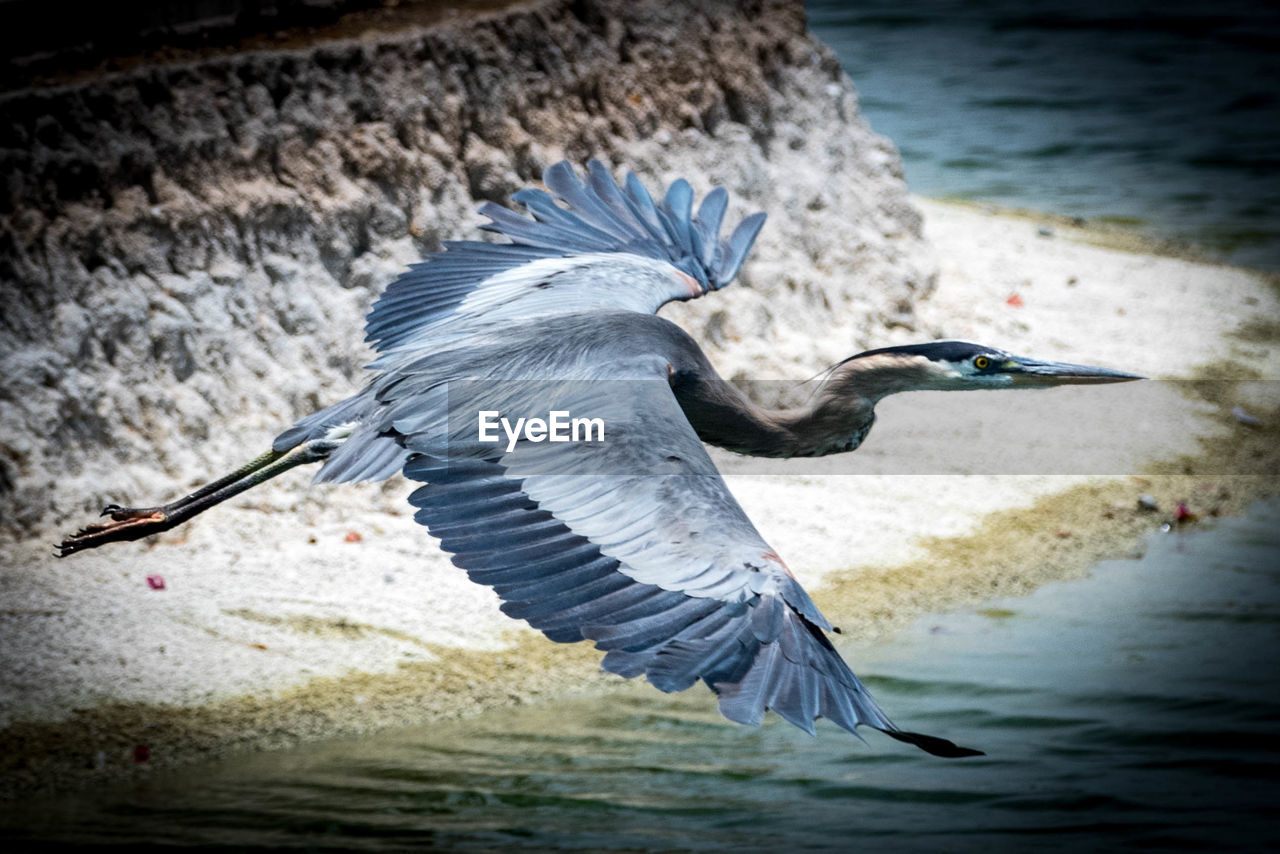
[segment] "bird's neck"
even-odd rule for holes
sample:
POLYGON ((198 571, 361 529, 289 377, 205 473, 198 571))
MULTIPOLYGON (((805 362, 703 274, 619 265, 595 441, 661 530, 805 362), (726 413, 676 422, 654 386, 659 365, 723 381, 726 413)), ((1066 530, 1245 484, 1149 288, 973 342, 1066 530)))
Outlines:
POLYGON ((795 408, 773 409, 757 405, 734 386, 717 376, 703 377, 686 382, 673 382, 673 388, 684 412, 702 441, 742 454, 765 457, 811 457, 851 451, 859 446, 874 422, 874 400, 858 395, 834 395, 822 389, 804 405, 795 408))
POLYGON ((872 427, 875 419, 874 403, 866 399, 842 400, 819 395, 807 405, 791 409, 765 410, 770 420, 783 426, 789 437, 791 451, 785 456, 812 457, 852 451, 859 447, 872 427))

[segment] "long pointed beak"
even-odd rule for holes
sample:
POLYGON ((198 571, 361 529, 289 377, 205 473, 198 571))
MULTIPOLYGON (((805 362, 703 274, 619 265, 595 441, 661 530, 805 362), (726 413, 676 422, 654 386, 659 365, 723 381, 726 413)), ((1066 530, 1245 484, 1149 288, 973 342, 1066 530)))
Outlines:
POLYGON ((1067 384, 1094 384, 1124 382, 1146 379, 1140 375, 1098 367, 1056 362, 1049 362, 1017 357, 1010 360, 1000 367, 1011 375, 1015 386, 1024 387, 1048 387, 1067 384))

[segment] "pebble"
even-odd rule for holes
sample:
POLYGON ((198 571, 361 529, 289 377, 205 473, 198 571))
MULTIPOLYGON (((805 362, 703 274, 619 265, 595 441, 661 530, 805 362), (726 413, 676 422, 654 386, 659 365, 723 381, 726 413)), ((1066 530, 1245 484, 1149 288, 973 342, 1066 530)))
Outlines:
POLYGON ((1261 421, 1257 418, 1250 414, 1239 405, 1232 408, 1231 413, 1237 421, 1248 426, 1254 427, 1261 426, 1261 421))

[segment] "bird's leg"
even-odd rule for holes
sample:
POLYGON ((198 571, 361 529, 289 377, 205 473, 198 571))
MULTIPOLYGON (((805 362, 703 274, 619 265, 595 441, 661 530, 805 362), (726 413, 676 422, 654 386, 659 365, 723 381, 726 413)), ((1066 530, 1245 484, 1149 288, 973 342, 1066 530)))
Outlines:
POLYGON ((285 452, 268 451, 232 472, 169 504, 145 508, 126 508, 111 504, 103 510, 102 516, 110 516, 111 521, 92 523, 62 541, 57 547, 59 557, 115 542, 134 540, 173 528, 209 508, 297 466, 325 460, 341 441, 313 440, 285 452))
POLYGON ((124 521, 149 518, 158 513, 175 509, 179 506, 200 500, 254 473, 284 456, 285 452, 268 451, 228 474, 203 486, 194 492, 168 505, 143 508, 127 508, 112 503, 103 509, 101 516, 110 516, 113 521, 124 521))

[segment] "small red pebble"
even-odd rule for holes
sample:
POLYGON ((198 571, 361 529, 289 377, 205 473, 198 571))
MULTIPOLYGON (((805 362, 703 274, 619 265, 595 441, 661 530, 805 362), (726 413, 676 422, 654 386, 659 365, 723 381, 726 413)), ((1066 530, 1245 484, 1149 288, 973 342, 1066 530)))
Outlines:
POLYGON ((1195 521, 1198 518, 1196 514, 1190 511, 1187 507, 1184 502, 1178 502, 1175 511, 1175 521, 1179 523, 1183 523, 1195 521))
POLYGON ((135 745, 133 752, 133 761, 137 764, 144 764, 150 762, 151 754, 149 747, 145 745, 135 745))
POLYGON ((166 589, 165 581, 163 576, 159 574, 146 575, 146 581, 150 589, 155 590, 162 590, 166 589))
POLYGON ((1006 304, 1012 307, 1023 307, 1024 303, 1021 297, 1017 293, 1013 293, 1005 300, 1006 304))
POLYGON ((347 532, 343 541, 350 543, 357 543, 362 541, 362 535, 356 531, 352 530, 347 532))

